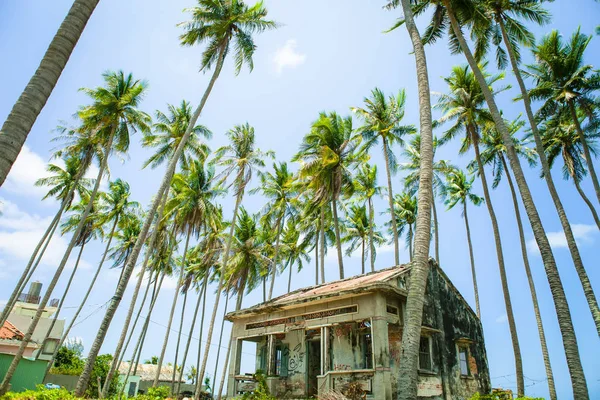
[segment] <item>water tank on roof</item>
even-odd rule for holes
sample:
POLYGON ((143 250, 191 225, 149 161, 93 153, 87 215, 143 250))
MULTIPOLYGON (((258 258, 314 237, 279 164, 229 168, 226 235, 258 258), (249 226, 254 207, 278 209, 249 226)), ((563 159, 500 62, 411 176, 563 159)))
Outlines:
POLYGON ((38 281, 35 281, 31 283, 29 293, 27 294, 33 298, 39 298, 42 288, 42 283, 38 281))

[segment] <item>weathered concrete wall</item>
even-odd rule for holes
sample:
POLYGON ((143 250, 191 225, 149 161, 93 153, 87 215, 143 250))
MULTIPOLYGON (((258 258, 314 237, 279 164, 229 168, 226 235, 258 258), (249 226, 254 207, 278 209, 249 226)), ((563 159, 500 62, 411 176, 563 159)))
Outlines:
POLYGON ((482 326, 479 320, 455 287, 450 282, 443 272, 436 268, 431 268, 428 286, 436 285, 437 291, 437 296, 433 296, 430 290, 429 297, 429 306, 424 311, 424 315, 433 315, 432 319, 435 319, 435 312, 441 312, 441 319, 444 325, 439 327, 442 331, 445 344, 444 353, 439 354, 438 360, 444 358, 449 386, 454 399, 468 399, 476 392, 490 392, 490 380, 482 326), (458 356, 457 341, 464 338, 468 339, 470 376, 461 376, 458 356))

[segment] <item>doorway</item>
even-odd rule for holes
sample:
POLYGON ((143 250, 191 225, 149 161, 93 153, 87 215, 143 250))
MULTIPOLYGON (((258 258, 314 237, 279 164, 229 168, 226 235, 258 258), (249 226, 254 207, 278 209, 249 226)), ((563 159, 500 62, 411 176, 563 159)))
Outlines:
POLYGON ((321 375, 321 337, 307 330, 306 340, 307 356, 307 397, 316 397, 318 394, 318 376, 321 375))

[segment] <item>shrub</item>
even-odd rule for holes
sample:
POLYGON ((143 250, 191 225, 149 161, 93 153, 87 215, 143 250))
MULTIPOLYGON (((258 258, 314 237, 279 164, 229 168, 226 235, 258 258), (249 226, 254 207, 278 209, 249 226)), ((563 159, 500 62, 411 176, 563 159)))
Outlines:
POLYGON ((277 400, 275 397, 271 396, 270 392, 266 383, 265 375, 261 371, 257 371, 253 376, 257 383, 257 387, 254 391, 250 392, 244 393, 241 398, 243 400, 277 400))
MULTIPOLYGON (((95 361, 88 387, 85 396, 89 398, 98 398, 98 376, 102 385, 104 385, 106 377, 110 368, 113 356, 110 354, 105 354, 97 357, 95 361)), ((114 374, 113 378, 109 384, 108 397, 117 395, 119 379, 118 374, 114 374)))
POLYGON ((334 391, 329 391, 324 393, 320 396, 317 398, 320 400, 349 400, 344 394, 338 391, 332 390, 334 391))
POLYGON ((149 387, 146 394, 136 396, 135 399, 140 400, 164 400, 170 396, 170 388, 167 386, 160 386, 156 387, 149 387))
POLYGON ((5 400, 77 400, 77 398, 64 388, 60 389, 47 389, 42 385, 37 385, 37 390, 29 390, 22 392, 18 393, 10 392, 0 398, 0 399, 5 400))
POLYGON ((64 346, 58 350, 52 369, 51 368, 50 373, 54 374, 71 375, 79 375, 82 373, 84 362, 77 351, 68 348, 64 346))
MULTIPOLYGON (((498 391, 491 394, 483 394, 477 393, 473 396, 472 396, 470 400, 513 400, 512 394, 507 394, 511 392, 502 392, 498 391)), ((544 400, 543 398, 521 397, 519 397, 514 400, 544 400)))

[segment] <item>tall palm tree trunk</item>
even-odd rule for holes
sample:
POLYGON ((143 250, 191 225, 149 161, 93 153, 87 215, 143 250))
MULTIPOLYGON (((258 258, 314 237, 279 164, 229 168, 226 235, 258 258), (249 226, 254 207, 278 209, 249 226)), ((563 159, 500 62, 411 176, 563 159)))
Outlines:
MULTIPOLYGON (((62 309, 65 299, 68 294, 73 280, 78 268, 84 248, 86 243, 84 242, 80 247, 74 267, 69 278, 63 294, 60 299, 58 307, 53 317, 49 327, 41 343, 42 350, 46 342, 50 336, 62 309)), ((38 360, 42 352, 41 349, 36 355, 35 359, 38 360)))
POLYGON ((132 273, 153 221, 154 214, 157 210, 162 198, 162 194, 166 192, 176 167, 184 148, 199 117, 205 105, 211 91, 222 69, 225 56, 225 49, 223 46, 219 51, 215 70, 213 74, 206 90, 198 106, 188 124, 188 127, 169 163, 160 187, 149 211, 125 268, 124 279, 120 281, 112 301, 107 310, 85 365, 75 390, 75 396, 81 396, 87 388, 95 360, 101 345, 126 289, 126 284, 122 284, 132 273))
POLYGON ((325 283, 325 226, 325 218, 324 209, 325 205, 322 205, 321 208, 320 223, 321 247, 320 251, 321 283, 325 283))
POLYGON ((424 49, 418 29, 416 25, 409 0, 401 0, 405 20, 405 24, 413 45, 416 67, 419 98, 419 109, 421 140, 420 149, 421 159, 420 164, 418 198, 418 213, 416 225, 416 250, 414 260, 411 264, 409 291, 406 302, 406 317, 402 337, 402 347, 398 380, 398 400, 413 400, 417 398, 418 368, 418 362, 419 348, 425 291, 429 270, 429 254, 431 219, 431 196, 433 173, 433 142, 430 91, 426 58, 424 49))
MULTIPOLYGON (((130 342, 133 337, 138 322, 146 302, 152 280, 152 276, 153 271, 150 269, 150 273, 144 293, 143 297, 135 317, 134 322, 129 332, 128 336, 122 351, 120 353, 117 364, 117 369, 119 368, 122 362, 129 347, 130 342)), ((155 281, 153 292, 155 292, 156 285, 158 280, 156 276, 155 281)), ((145 269, 147 268, 143 267, 145 269)))
POLYGON ((278 223, 277 240, 276 238, 275 252, 273 262, 273 269, 272 273, 268 299, 271 300, 273 293, 274 286, 276 275, 277 265, 279 256, 280 246, 280 239, 282 230, 285 223, 285 211, 279 219, 278 223))
POLYGON ((170 312, 163 344, 159 358, 156 372, 152 386, 156 387, 159 381, 161 368, 163 363, 170 335, 171 327, 174 316, 183 279, 186 259, 191 233, 192 225, 190 224, 187 231, 180 270, 180 271, 174 295, 170 312))
MULTIPOLYGON (((124 343, 125 341, 131 320, 135 307, 141 286, 143 282, 145 273, 147 268, 148 257, 147 257, 139 274, 138 280, 135 287, 130 304, 123 326, 114 354, 111 365, 106 377, 103 392, 102 391, 103 397, 107 397, 110 384, 114 375, 118 370, 124 343)), ((129 282, 125 282, 126 285, 129 282)))
POLYGON ((99 0, 76 0, 70 9, 45 53, 38 68, 10 112, 0 131, 0 187, 3 184, 39 114, 50 96, 67 62, 99 0))
POLYGON ((472 126, 471 133, 471 140, 475 151, 475 155, 484 194, 485 203, 492 223, 493 232, 496 249, 502 289, 506 312, 512 344, 515 362, 515 366, 517 385, 517 392, 519 397, 524 397, 524 381, 522 365, 522 360, 519 342, 508 283, 505 267, 502 244, 497 219, 491 198, 483 164, 481 160, 479 145, 475 130, 476 128, 472 126))
POLYGON ((365 241, 363 240, 361 244, 361 274, 365 275, 365 241))
POLYGON ((393 199, 393 195, 391 175, 390 165, 389 158, 387 151, 388 148, 387 141, 384 136, 382 139, 383 143, 384 157, 385 161, 387 182, 388 196, 389 207, 390 207, 391 226, 393 234, 394 248, 395 264, 400 266, 399 255, 399 240, 398 235, 397 224, 396 219, 394 214, 393 199))
POLYGON ((368 199, 369 217, 369 238, 370 260, 371 272, 375 271, 375 253, 374 234, 374 213, 372 201, 372 197, 368 199))
MULTIPOLYGON (((208 283, 203 295, 203 301, 201 317, 200 324, 199 338, 197 356, 196 361, 196 365, 199 366, 201 359, 201 345, 202 341, 204 324, 206 307, 206 300, 208 288, 208 283)), ((199 371, 196 367, 196 382, 197 384, 199 371)), ((219 344, 221 341, 221 336, 219 339, 219 344)), ((222 333, 222 326, 221 331, 219 337, 222 333)), ((196 386, 195 391, 198 390, 196 386)), ((225 304, 227 306, 227 300, 225 304)))
POLYGON ((600 220, 596 211, 593 205, 582 189, 578 180, 574 177, 573 176, 573 180, 576 188, 583 201, 585 202, 588 207, 599 230, 600 230, 600 220))
MULTIPOLYGON (((220 297, 218 294, 222 291, 224 282, 225 274, 228 264, 237 217, 243 194, 243 189, 240 188, 237 196, 230 228, 229 236, 227 240, 225 252, 223 256, 223 261, 222 266, 223 270, 220 275, 217 291, 210 322, 201 367, 198 372, 198 377, 194 399, 199 400, 201 386, 203 381, 211 345, 213 331, 219 303, 220 297)), ((243 176, 241 171, 239 177, 243 176)))
POLYGON ((475 263, 472 243, 467 211, 467 200, 466 198, 463 204, 463 212, 465 223, 468 244, 470 260, 472 276, 474 292, 476 306, 476 310, 478 318, 481 318, 480 308, 479 295, 476 274, 475 263))
MULTIPOLYGON (((227 374, 227 370, 229 365, 229 361, 231 350, 233 338, 233 328, 230 335, 229 344, 227 347, 227 350, 220 383, 219 388, 217 395, 216 400, 221 400, 225 379, 227 374)), ((236 304, 236 311, 239 311, 241 309, 244 287, 246 286, 243 284, 241 289, 238 293, 238 296, 236 304)))
POLYGON ((118 215, 114 222, 108 237, 108 241, 97 269, 88 288, 84 297, 61 338, 52 355, 52 357, 46 368, 44 376, 48 374, 54 362, 60 348, 66 340, 78 317, 86 303, 98 277, 104 262, 109 251, 111 242, 118 223, 118 215))
POLYGON ((119 396, 122 397, 128 380, 132 373, 136 376, 139 362, 151 316, 153 310, 165 277, 162 273, 159 279, 158 276, 159 272, 157 270, 156 274, 157 278, 156 278, 147 315, 146 316, 145 321, 133 351, 132 360, 129 364, 128 370, 124 380, 122 380, 123 384, 121 388, 119 396))
POLYGON ((220 358, 219 359, 222 341, 222 334, 224 327, 225 321, 225 317, 227 313, 227 309, 229 297, 228 294, 228 290, 225 291, 226 297, 226 299, 224 307, 223 315, 220 332, 218 345, 217 348, 217 353, 214 371, 213 376, 213 385, 212 383, 213 390, 212 390, 214 393, 215 389, 218 366, 220 358))
POLYGON ((569 100, 568 103, 572 118, 576 128, 581 143, 583 148, 586 161, 590 174, 597 197, 597 198, 600 203, 600 186, 595 169, 593 161, 593 158, 586 140, 585 135, 582 129, 573 100, 569 100))
MULTIPOLYGON (((567 242, 568 247, 581 283, 599 335, 600 335, 600 309, 590 282, 584 267, 572 230, 571 226, 555 186, 545 152, 541 137, 534 116, 531 106, 531 102, 519 69, 514 52, 507 35, 503 22, 499 21, 501 30, 515 76, 519 85, 527 116, 530 123, 543 173, 545 179, 560 220, 567 242)), ((514 154, 515 160, 511 159, 511 152, 514 147, 508 144, 503 132, 501 133, 508 150, 509 161, 513 168, 521 196, 526 198, 529 194, 529 188, 521 186, 527 186, 524 176, 523 179, 523 185, 519 184, 519 177, 521 169, 516 153, 514 154)), ((577 381, 581 381, 582 373, 579 369, 580 362, 574 361, 573 366, 577 381)), ((549 259, 544 261, 544 263, 549 262, 551 266, 556 264, 551 251, 545 255, 549 259)), ((529 219, 539 220, 539 216, 537 216, 537 210, 531 210, 532 215, 528 212, 529 219)), ((496 125, 500 124, 508 132, 501 115, 496 125)), ((490 101, 494 102, 494 108, 499 111, 490 92, 490 101)), ((565 329, 573 329, 568 327, 570 319, 565 324, 565 329)), ((541 240, 548 242, 544 231, 544 236, 541 240)), ((571 353, 579 359, 579 353, 571 353)), ((543 227, 540 220, 539 228, 543 231, 543 227)), ((562 291, 557 289, 557 295, 560 296, 562 291)), ((582 391, 582 386, 579 386, 578 392, 582 391)), ((563 336, 563 341, 570 340, 563 336)), ((531 206, 534 207, 533 200, 531 200, 531 206)), ((523 199, 524 206, 526 204, 525 199, 523 199)), ((562 282, 560 286, 562 290, 562 282)))
POLYGON ((437 264, 440 265, 439 246, 439 237, 438 222, 436 204, 436 199, 435 194, 432 187, 431 200, 432 198, 432 211, 434 228, 435 250, 435 256, 437 264))
MULTIPOLYGON (((183 324, 185 317, 185 312, 187 301, 188 290, 185 290, 184 297, 182 305, 181 316, 176 345, 175 357, 173 363, 173 370, 171 388, 171 393, 175 392, 175 379, 177 375, 177 364, 179 353, 179 349, 181 341, 181 336, 183 329, 183 324)), ((181 370, 183 373, 183 364, 181 370)))
POLYGON ((96 181, 88 203, 60 263, 56 270, 54 275, 47 288, 46 292, 41 301, 31 322, 27 331, 22 339, 21 344, 8 368, 0 387, 0 396, 6 393, 10 382, 23 355, 26 346, 29 342, 34 331, 40 319, 56 285, 64 269, 72 250, 76 243, 80 235, 92 208, 94 200, 98 192, 103 174, 106 169, 108 159, 114 136, 115 131, 113 128, 104 151, 104 156, 101 163, 96 181))
POLYGON ((557 396, 554 381, 553 374, 548 351, 545 334, 538 302, 536 289, 529 262, 524 232, 517 196, 507 163, 501 154, 501 159, 510 189, 518 228, 521 246, 521 250, 533 304, 534 312, 536 319, 542 352, 549 390, 550 400, 557 400, 557 396))
POLYGON ((409 248, 409 252, 410 262, 414 261, 413 260, 413 231, 412 224, 409 224, 408 240, 409 248))
POLYGON ((541 255, 554 301, 571 379, 575 398, 585 400, 589 399, 586 379, 582 368, 576 336, 574 330, 570 311, 562 283, 550 245, 527 183, 509 132, 495 101, 494 97, 486 83, 485 78, 473 56, 461 31, 460 26, 452 9, 450 0, 443 0, 443 4, 447 10, 451 25, 461 48, 481 88, 496 126, 502 137, 507 150, 507 155, 509 159, 533 233, 541 255))
POLYGON ((344 279, 344 274, 343 257, 341 245, 341 236, 339 226, 339 221, 337 211, 337 203, 335 197, 332 197, 332 206, 334 221, 334 225, 336 240, 336 246, 338 258, 338 262, 340 279, 344 279))
POLYGON ((317 229, 315 241, 315 285, 319 285, 319 241, 320 229, 317 229))
MULTIPOLYGON (((208 270, 204 279, 203 284, 199 293, 193 314, 189 332, 188 337, 183 355, 180 372, 177 380, 175 390, 176 398, 179 398, 181 381, 182 381, 184 371, 194 330, 199 309, 203 296, 205 299, 205 293, 207 289, 208 283, 208 270)), ((201 336, 198 341, 200 349, 201 340, 201 336)), ((203 313, 204 315, 204 308, 203 313)))
POLYGON ((291 290, 291 285, 293 269, 293 263, 289 263, 289 270, 288 283, 287 292, 288 294, 291 290))

